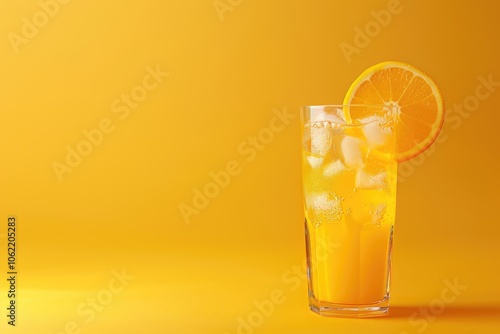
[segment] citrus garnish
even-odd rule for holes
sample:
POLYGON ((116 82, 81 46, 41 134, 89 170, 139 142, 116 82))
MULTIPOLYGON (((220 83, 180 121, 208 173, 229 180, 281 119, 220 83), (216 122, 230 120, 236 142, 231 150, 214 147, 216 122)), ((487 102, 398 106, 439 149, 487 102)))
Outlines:
POLYGON ((384 105, 383 112, 395 120, 394 129, 396 133, 396 148, 395 159, 400 162, 411 159, 426 150, 436 139, 442 127, 444 120, 444 105, 442 97, 436 84, 428 75, 408 64, 396 61, 386 61, 373 66, 364 71, 353 83, 345 96, 344 105, 357 105, 345 110, 345 117, 347 122, 373 117, 373 107, 363 107, 363 105, 384 105))

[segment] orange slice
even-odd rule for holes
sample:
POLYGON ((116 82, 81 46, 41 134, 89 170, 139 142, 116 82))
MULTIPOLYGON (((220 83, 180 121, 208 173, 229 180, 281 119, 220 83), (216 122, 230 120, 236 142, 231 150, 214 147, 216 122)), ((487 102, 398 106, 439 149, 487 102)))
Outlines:
MULTIPOLYGON (((444 105, 442 97, 436 84, 428 75, 408 64, 396 61, 387 61, 373 66, 364 71, 354 82, 349 89, 344 100, 344 105, 383 105, 384 112, 395 118, 394 128, 396 133, 396 148, 395 159, 400 162, 411 159, 426 150, 436 139, 442 127, 444 120, 444 105)), ((360 106, 351 108, 345 113, 346 121, 351 122, 372 116, 373 108, 364 108, 360 106)))

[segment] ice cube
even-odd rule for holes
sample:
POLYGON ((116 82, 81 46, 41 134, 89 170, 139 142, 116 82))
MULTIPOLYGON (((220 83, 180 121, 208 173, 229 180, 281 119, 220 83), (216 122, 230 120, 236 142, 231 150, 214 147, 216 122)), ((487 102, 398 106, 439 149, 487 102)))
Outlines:
POLYGON ((344 119, 343 118, 338 116, 339 115, 328 114, 327 120, 335 124, 344 124, 346 123, 344 119))
POLYGON ((334 210, 338 202, 334 199, 330 199, 330 195, 326 192, 322 192, 324 193, 316 194, 309 196, 309 201, 308 206, 312 209, 318 211, 329 211, 334 210))
POLYGON ((347 136, 342 139, 341 148, 346 166, 349 168, 359 168, 364 165, 364 161, 363 152, 361 148, 361 142, 358 138, 347 136))
POLYGON ((322 127, 310 127, 310 134, 311 154, 323 157, 327 155, 332 143, 332 139, 331 132, 329 129, 322 127))
POLYGON ((320 167, 323 162, 324 158, 322 157, 318 157, 310 155, 311 156, 307 156, 306 159, 308 163, 312 168, 316 168, 320 167))
POLYGON ((355 183, 357 189, 382 189, 387 186, 388 182, 387 172, 383 171, 376 174, 368 174, 364 169, 359 169, 356 174, 355 183))
POLYGON ((342 160, 337 160, 334 162, 332 162, 326 165, 324 169, 324 176, 329 177, 335 176, 336 175, 343 171, 346 167, 344 165, 341 161, 342 160))
POLYGON ((388 121, 382 117, 378 116, 371 116, 361 120, 361 124, 362 123, 366 124, 363 127, 363 131, 368 143, 372 147, 379 147, 389 142, 391 131, 389 127, 384 124, 388 121))
POLYGON ((345 124, 345 121, 343 115, 343 111, 340 109, 335 109, 334 113, 326 111, 324 107, 320 106, 314 106, 310 107, 311 112, 310 115, 310 122, 318 122, 327 121, 336 124, 345 124))
POLYGON ((341 200, 336 196, 327 192, 322 193, 309 195, 306 199, 306 203, 310 218, 312 222, 315 227, 319 227, 322 223, 322 222, 331 223, 338 221, 342 219, 342 211, 341 200))
POLYGON ((337 108, 336 111, 336 116, 341 120, 341 124, 345 124, 346 123, 344 113, 345 112, 341 109, 337 108))

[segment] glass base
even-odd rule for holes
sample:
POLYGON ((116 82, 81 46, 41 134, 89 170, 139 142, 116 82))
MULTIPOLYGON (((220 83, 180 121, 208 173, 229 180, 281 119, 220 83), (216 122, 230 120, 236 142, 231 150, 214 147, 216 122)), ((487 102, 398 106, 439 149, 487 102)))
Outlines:
POLYGON ((310 301, 309 309, 322 316, 336 317, 357 318, 379 317, 388 315, 389 307, 387 301, 382 302, 378 304, 362 305, 350 305, 332 304, 324 305, 328 303, 315 303, 314 301, 310 301))

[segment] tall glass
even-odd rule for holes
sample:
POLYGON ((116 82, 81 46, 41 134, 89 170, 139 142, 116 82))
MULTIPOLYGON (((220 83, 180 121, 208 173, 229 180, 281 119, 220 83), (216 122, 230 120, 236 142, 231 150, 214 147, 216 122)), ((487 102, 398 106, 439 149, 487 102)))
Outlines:
POLYGON ((321 315, 347 317, 368 317, 385 315, 388 311, 390 285, 391 255, 396 203, 397 163, 394 159, 395 137, 389 112, 382 106, 342 105, 302 107, 301 114, 303 187, 304 195, 305 223, 308 275, 309 303, 311 310, 321 315), (357 115, 356 119, 345 119, 346 115, 357 115))

